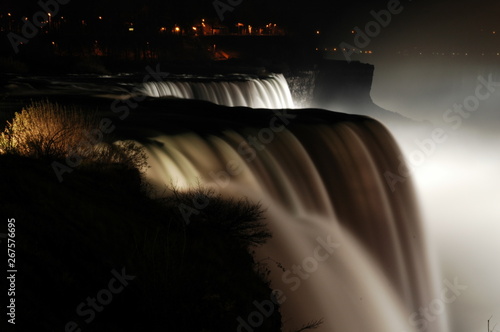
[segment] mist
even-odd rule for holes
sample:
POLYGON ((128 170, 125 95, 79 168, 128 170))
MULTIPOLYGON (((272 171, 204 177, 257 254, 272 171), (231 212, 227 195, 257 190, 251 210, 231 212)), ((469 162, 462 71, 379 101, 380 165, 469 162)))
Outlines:
POLYGON ((448 305, 450 329, 457 332, 484 331, 488 318, 492 317, 492 327, 500 318, 500 306, 497 293, 500 271, 493 256, 500 251, 500 210, 497 205, 500 200, 500 161, 498 124, 500 120, 500 72, 497 60, 492 57, 441 56, 432 57, 402 57, 395 59, 371 59, 375 66, 374 80, 371 95, 374 102, 383 108, 423 122, 424 130, 404 125, 391 127, 391 131, 395 136, 411 169, 411 175, 415 184, 425 226, 437 253, 437 263, 445 279, 457 278, 467 288, 456 301, 448 305), (489 92, 483 84, 484 80, 492 82, 489 92), (476 90, 485 94, 480 101, 476 96, 476 90), (432 133, 436 130, 440 134, 433 138, 432 133), (468 102, 470 111, 466 108, 468 102))

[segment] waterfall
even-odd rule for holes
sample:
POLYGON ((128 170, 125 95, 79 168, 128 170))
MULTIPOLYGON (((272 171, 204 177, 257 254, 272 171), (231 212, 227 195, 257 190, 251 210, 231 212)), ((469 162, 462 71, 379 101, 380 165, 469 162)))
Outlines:
POLYGON ((286 81, 282 74, 272 74, 262 79, 253 77, 240 75, 230 80, 224 79, 217 80, 200 77, 196 78, 190 77, 172 77, 172 80, 164 81, 153 81, 144 83, 138 87, 138 91, 149 97, 171 97, 185 99, 194 99, 207 101, 226 106, 243 106, 255 108, 272 108, 276 109, 285 108, 293 108, 294 105, 291 94, 286 81))
MULTIPOLYGON (((206 123, 207 127, 215 126, 217 119, 259 117, 262 122, 214 128, 204 132, 199 130, 171 133, 157 129, 147 132, 147 140, 141 141, 148 153, 150 166, 147 176, 159 189, 174 184, 181 190, 186 190, 200 183, 228 197, 246 197, 263 205, 268 226, 273 235, 272 240, 256 250, 255 259, 268 264, 272 288, 283 294, 281 309, 285 330, 297 329, 305 323, 323 318, 324 322, 317 331, 362 331, 383 332, 422 331, 443 332, 447 330, 445 313, 424 323, 420 311, 438 298, 435 274, 429 262, 425 234, 421 227, 410 180, 400 183, 393 193, 383 177, 386 171, 398 174, 399 150, 392 137, 382 125, 368 118, 315 110, 301 110, 290 113, 276 111, 239 109, 238 113, 221 107, 222 111, 212 110, 213 123, 206 123)), ((240 324, 237 331, 247 331, 253 323, 250 313, 243 313, 242 320, 247 326, 240 324)), ((186 115, 186 124, 193 120, 193 115, 186 115)), ((254 299, 259 302, 267 299, 254 299)))

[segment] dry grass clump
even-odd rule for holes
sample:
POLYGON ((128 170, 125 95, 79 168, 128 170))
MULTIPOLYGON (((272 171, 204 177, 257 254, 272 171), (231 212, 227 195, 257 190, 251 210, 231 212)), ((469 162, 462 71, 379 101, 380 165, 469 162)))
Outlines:
POLYGON ((85 136, 98 126, 98 118, 94 112, 85 112, 74 107, 68 108, 55 103, 51 103, 47 101, 32 102, 20 112, 16 112, 14 119, 9 123, 0 137, 0 153, 10 153, 28 157, 40 158, 44 158, 48 157, 56 159, 64 158, 76 149, 81 143, 90 140, 85 136))
POLYGON ((123 141, 111 143, 109 138, 101 131, 100 122, 97 112, 81 109, 75 106, 68 107, 47 101, 34 101, 20 112, 16 112, 12 121, 8 122, 6 128, 0 135, 0 154, 13 154, 21 156, 47 160, 65 160, 68 165, 75 167, 83 163, 87 164, 114 165, 119 164, 128 168, 136 168, 142 170, 147 164, 146 155, 141 147, 130 141, 123 141))

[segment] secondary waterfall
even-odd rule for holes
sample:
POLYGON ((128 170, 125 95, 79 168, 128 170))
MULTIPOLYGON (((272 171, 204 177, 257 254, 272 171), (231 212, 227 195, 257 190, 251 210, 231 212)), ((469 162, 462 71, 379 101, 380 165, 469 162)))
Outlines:
MULTIPOLYGON (((398 148, 387 130, 377 122, 368 118, 317 110, 279 111, 222 108, 225 113, 210 112, 215 125, 221 119, 253 116, 263 119, 262 125, 242 123, 238 125, 205 131, 195 130, 175 134, 157 128, 147 134, 148 140, 142 142, 150 156, 147 177, 160 188, 173 184, 183 191, 201 184, 230 197, 247 197, 255 202, 261 202, 266 211, 266 219, 273 238, 256 252, 256 261, 267 263, 271 271, 272 287, 283 293, 282 313, 285 331, 297 329, 307 322, 323 318, 324 322, 317 331, 372 331, 376 332, 399 331, 446 331, 446 314, 442 313, 431 321, 426 319, 419 310, 428 307, 438 296, 434 273, 428 260, 427 244, 414 202, 411 181, 407 178, 393 193, 385 181, 384 173, 388 171, 398 175, 398 148)), ((243 313, 237 331, 248 331, 259 325, 250 313, 243 313)), ((197 116, 186 115, 189 125, 197 116)), ((254 299, 260 302, 267 299, 254 299)))
POLYGON ((258 79, 254 77, 238 75, 229 80, 220 78, 216 80, 199 77, 174 77, 170 80, 164 81, 155 81, 143 83, 137 90, 150 97, 172 97, 184 99, 194 99, 208 101, 221 105, 230 106, 246 106, 254 108, 293 108, 294 106, 290 91, 286 81, 282 74, 272 74, 267 77, 262 79, 258 79))

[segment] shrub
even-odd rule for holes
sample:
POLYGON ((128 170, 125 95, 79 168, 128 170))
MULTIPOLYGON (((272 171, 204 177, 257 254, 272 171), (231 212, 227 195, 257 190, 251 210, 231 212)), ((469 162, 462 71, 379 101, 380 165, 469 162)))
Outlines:
POLYGON ((205 232, 209 232, 214 231, 220 234, 224 234, 229 237, 235 238, 245 247, 257 246, 263 244, 271 237, 271 233, 267 229, 263 221, 264 213, 260 204, 254 204, 246 199, 229 199, 225 198, 220 194, 216 194, 213 189, 199 187, 186 192, 181 192, 176 187, 171 187, 172 194, 163 198, 164 205, 168 207, 177 214, 177 220, 182 220, 183 224, 188 225, 190 229, 205 232))
POLYGON ((38 158, 55 158, 57 159, 66 157, 70 151, 82 141, 87 140, 85 134, 98 126, 97 117, 94 113, 84 112, 74 108, 68 108, 45 101, 34 102, 20 112, 16 112, 14 119, 7 123, 7 127, 1 135, 0 146, 0 152, 17 154, 22 156, 38 158))
POLYGON ((121 141, 113 144, 102 139, 98 140, 92 137, 92 133, 99 127, 99 118, 96 111, 84 110, 74 106, 68 107, 46 101, 36 101, 27 106, 20 112, 16 112, 13 120, 8 122, 4 132, 0 134, 0 154, 12 154, 39 159, 52 160, 62 160, 75 155, 81 158, 83 164, 90 164, 114 166, 118 165, 122 167, 143 170, 147 165, 147 157, 142 148, 132 141, 121 141))

